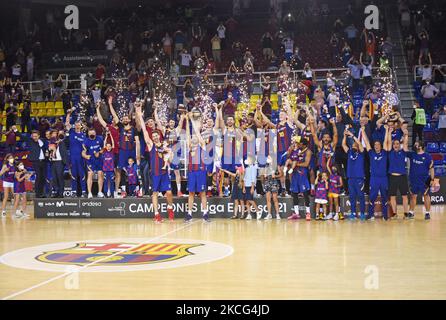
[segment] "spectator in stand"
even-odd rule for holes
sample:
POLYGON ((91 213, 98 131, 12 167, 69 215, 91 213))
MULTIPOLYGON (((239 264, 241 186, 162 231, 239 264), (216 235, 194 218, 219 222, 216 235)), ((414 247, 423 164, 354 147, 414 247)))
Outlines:
POLYGON ((34 77, 34 56, 32 52, 29 52, 29 53, 26 60, 26 67, 27 77, 27 81, 33 81, 34 77))
POLYGON ((285 55, 284 57, 288 63, 290 61, 294 51, 294 40, 291 38, 288 37, 283 39, 282 43, 284 46, 285 51, 285 55))
POLYGON ((184 49, 180 55, 181 62, 180 71, 180 73, 183 75, 192 73, 191 72, 191 68, 190 70, 192 58, 190 54, 188 53, 186 49, 184 49))
POLYGON ((418 136, 418 141, 422 142, 423 140, 423 130, 426 124, 426 118, 425 109, 421 108, 418 102, 416 102, 413 107, 414 109, 412 113, 411 118, 413 121, 412 130, 413 128, 412 137, 412 145, 414 145, 416 141, 416 140, 418 136))
POLYGON ((172 58, 172 48, 173 40, 170 36, 169 33, 166 32, 164 37, 163 37, 161 41, 163 45, 163 49, 165 54, 169 57, 172 58))
POLYGON ((11 78, 12 82, 17 82, 15 81, 21 80, 22 74, 22 69, 21 65, 17 62, 11 67, 11 78))
POLYGON ((23 109, 21 112, 21 132, 25 133, 30 133, 31 131, 31 105, 30 101, 26 100, 25 99, 23 109))
POLYGON ((374 33, 364 28, 361 37, 364 37, 365 50, 366 54, 372 57, 376 56, 375 55, 376 49, 376 38, 374 33))
POLYGON ((409 65, 411 65, 412 66, 415 62, 415 38, 411 35, 413 34, 409 34, 407 38, 405 40, 405 45, 408 61, 409 65))
POLYGON ((330 39, 330 44, 332 60, 334 64, 338 64, 337 63, 339 60, 339 40, 336 34, 337 33, 333 33, 330 39))
POLYGON ((344 31, 347 37, 347 42, 349 46, 355 50, 357 49, 357 44, 358 30, 352 22, 349 26, 344 29, 344 31))
POLYGON ((291 72, 291 69, 289 65, 288 64, 287 60, 283 60, 282 64, 280 66, 279 70, 279 74, 280 76, 284 75, 288 76, 291 72))
POLYGON ((14 125, 17 123, 17 116, 18 112, 17 107, 12 101, 6 109, 6 130, 8 130, 14 125))
POLYGON ((381 48, 382 52, 384 52, 390 59, 393 55, 393 49, 395 45, 391 42, 391 39, 389 35, 383 43, 382 42, 381 48))
POLYGON ((177 59, 179 54, 181 53, 184 48, 184 46, 186 42, 186 36, 181 29, 178 29, 174 34, 173 38, 175 46, 174 54, 174 58, 177 59))
POLYGON ((420 57, 427 56, 429 55, 430 58, 429 45, 429 36, 426 30, 422 30, 418 35, 420 43, 420 57))
POLYGON ((191 44, 192 50, 192 57, 197 58, 201 55, 201 44, 202 38, 198 36, 194 36, 193 35, 191 44))
POLYGON ((105 46, 106 50, 110 51, 115 49, 116 44, 115 40, 111 37, 105 41, 105 46))
POLYGON ((440 141, 446 141, 446 105, 444 105, 444 106, 440 108, 440 110, 435 113, 432 118, 433 119, 438 120, 438 124, 439 134, 440 141))
POLYGON ((273 38, 270 33, 271 32, 266 32, 262 37, 261 39, 262 53, 265 60, 270 60, 272 56, 273 52, 273 38))
POLYGON ((352 80, 351 87, 353 92, 354 92, 359 88, 360 82, 360 73, 361 67, 359 62, 353 55, 348 62, 347 66, 350 70, 350 72, 352 80))
POLYGON ((226 40, 228 41, 232 41, 232 40, 235 36, 237 30, 238 22, 233 18, 235 17, 231 17, 225 22, 226 30, 226 40))
POLYGON ((211 45, 213 58, 216 63, 221 63, 221 48, 222 50, 221 44, 221 40, 217 34, 211 39, 211 45))
POLYGON ((352 57, 352 50, 351 48, 346 41, 344 41, 344 45, 342 49, 341 50, 341 58, 344 66, 347 67, 347 65, 349 61, 352 57))
POLYGON ((62 76, 64 75, 60 74, 59 74, 57 79, 54 82, 53 100, 56 101, 60 101, 61 99, 61 94, 63 86, 62 76))
POLYGON ((226 31, 226 27, 224 25, 222 21, 217 28, 217 34, 220 40, 220 45, 222 50, 225 50, 226 42, 225 43, 226 34, 225 36, 226 31))
POLYGON ((439 94, 439 90, 432 84, 430 83, 431 79, 426 79, 426 84, 422 86, 421 91, 421 93, 423 97, 424 109, 429 116, 432 116, 434 112, 434 100, 437 96, 439 94))
POLYGON ((446 72, 443 71, 444 70, 446 71, 446 68, 444 67, 435 67, 433 68, 433 72, 434 76, 433 77, 435 86, 441 91, 439 92, 446 92, 446 80, 445 75, 446 77, 446 72))
POLYGON ((233 58, 234 61, 237 68, 241 68, 243 65, 243 44, 239 41, 237 41, 232 44, 233 58))
POLYGON ((17 128, 15 125, 12 125, 10 129, 5 132, 4 133, 6 137, 6 144, 8 152, 9 153, 14 154, 16 150, 16 146, 17 128))

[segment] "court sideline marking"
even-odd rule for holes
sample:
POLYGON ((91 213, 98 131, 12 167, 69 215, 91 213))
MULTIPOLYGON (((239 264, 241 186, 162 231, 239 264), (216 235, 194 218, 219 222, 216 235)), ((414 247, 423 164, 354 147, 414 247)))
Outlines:
POLYGON ((183 225, 180 227, 155 237, 151 238, 148 240, 135 245, 129 248, 118 251, 111 255, 105 257, 96 261, 94 261, 75 270, 70 271, 54 277, 42 282, 2 298, 1 300, 7 300, 11 299, 45 285, 67 276, 74 273, 81 272, 82 269, 86 268, 117 255, 129 251, 142 245, 151 243, 152 241, 157 240, 171 234, 189 227, 202 219, 197 219, 197 220, 183 225))

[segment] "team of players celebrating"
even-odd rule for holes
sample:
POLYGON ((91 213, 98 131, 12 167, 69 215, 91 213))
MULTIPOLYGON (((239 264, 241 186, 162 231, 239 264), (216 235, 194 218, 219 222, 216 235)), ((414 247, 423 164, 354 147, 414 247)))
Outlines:
MULTIPOLYGON (((84 132, 80 120, 70 125, 70 113, 66 119, 70 148, 70 159, 74 190, 81 189, 84 196, 92 198, 93 177, 97 173, 98 197, 136 196, 151 193, 156 222, 163 221, 158 209, 158 199, 161 194, 166 197, 169 219, 174 219, 171 173, 175 175, 176 195, 182 196, 180 170, 185 167, 189 208, 193 206, 196 194, 200 195, 203 220, 208 221, 207 196, 230 196, 235 205, 233 218, 258 219, 264 217, 256 205, 256 194, 264 194, 267 202, 267 212, 263 219, 272 219, 273 206, 277 220, 281 218, 279 211, 279 195, 293 198, 293 212, 287 217, 292 220, 303 218, 300 214, 302 208, 306 220, 345 219, 340 207, 340 195, 348 190, 351 207, 349 218, 374 219, 375 202, 380 194, 383 219, 388 220, 388 198, 393 214, 397 212, 396 198, 398 190, 402 196, 405 219, 413 218, 417 194, 424 197, 425 219, 429 219, 430 201, 429 193, 434 177, 432 157, 424 151, 423 142, 416 142, 411 152, 408 148, 408 136, 407 125, 398 112, 385 113, 378 110, 370 110, 372 104, 366 99, 361 109, 359 122, 354 122, 342 103, 320 111, 312 104, 299 103, 293 108, 285 95, 281 102, 278 123, 274 123, 264 113, 259 102, 254 111, 236 119, 233 112, 225 112, 225 103, 212 103, 210 117, 205 118, 197 107, 189 111, 182 105, 178 106, 178 120, 160 121, 158 114, 161 103, 155 102, 154 117, 145 117, 141 101, 135 101, 129 113, 119 117, 110 102, 111 124, 102 118, 100 110, 104 102, 97 103, 97 116, 104 129, 104 136, 98 136, 92 127, 84 132), (144 159, 148 163, 146 176, 140 166, 144 159), (365 193, 369 194, 370 204, 366 213, 365 193), (315 211, 311 214, 310 197, 314 197, 315 211), (303 198, 303 208, 299 204, 299 198, 303 198), (355 206, 359 201, 359 213, 355 206), (409 161, 409 175, 406 165, 409 161)), ((192 210, 185 214, 185 221, 192 220, 192 210)))

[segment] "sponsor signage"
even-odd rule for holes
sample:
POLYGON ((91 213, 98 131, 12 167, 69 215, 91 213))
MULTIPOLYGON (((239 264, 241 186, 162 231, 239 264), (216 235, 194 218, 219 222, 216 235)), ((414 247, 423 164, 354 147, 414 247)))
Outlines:
MULTIPOLYGON (((34 213, 36 218, 146 218, 154 216, 153 205, 150 198, 126 198, 122 199, 56 199, 34 199, 34 213)), ((234 209, 234 203, 228 198, 210 198, 208 201, 208 210, 209 214, 215 217, 228 217, 232 216, 234 209)), ((177 217, 184 217, 184 213, 188 211, 187 198, 176 198, 174 201, 174 210, 177 217)), ((286 216, 291 212, 293 205, 292 198, 281 198, 279 207, 282 217, 286 216)), ((167 203, 162 197, 159 201, 159 209, 160 213, 167 214, 167 203)), ((258 209, 265 213, 266 211, 266 202, 263 197, 257 200, 258 209)), ((195 217, 200 215, 201 202, 195 202, 192 211, 195 217)))
POLYGON ((45 60, 48 67, 82 67, 95 66, 100 63, 106 63, 110 60, 112 53, 111 51, 101 50, 94 50, 96 51, 76 52, 54 52, 45 54, 45 60))

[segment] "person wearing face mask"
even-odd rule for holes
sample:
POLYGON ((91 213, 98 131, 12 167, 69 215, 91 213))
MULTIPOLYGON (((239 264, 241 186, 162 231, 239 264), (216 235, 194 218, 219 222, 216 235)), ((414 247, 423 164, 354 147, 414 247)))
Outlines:
POLYGON ((434 101, 436 97, 437 97, 439 93, 439 89, 434 86, 431 82, 430 78, 426 80, 426 84, 422 86, 421 91, 421 93, 423 97, 424 104, 424 108, 426 112, 429 116, 432 116, 434 109, 434 101))
POLYGON ((0 171, 0 176, 2 176, 4 193, 3 197, 2 208, 1 218, 6 218, 6 206, 9 199, 9 194, 13 194, 14 183, 14 179, 16 170, 14 164, 14 156, 11 154, 7 154, 4 159, 3 165, 0 171))
POLYGON ((407 154, 410 162, 409 181, 410 179, 410 207, 407 219, 414 219, 414 211, 417 200, 417 195, 419 194, 424 197, 423 201, 425 210, 425 220, 430 220, 430 214, 431 201, 430 196, 430 187, 434 180, 434 170, 433 161, 431 155, 425 152, 423 142, 415 142, 414 147, 414 151, 407 154))
POLYGON ((98 192, 97 196, 101 198, 105 197, 102 191, 104 179, 102 170, 103 162, 102 151, 103 145, 103 141, 102 137, 96 136, 96 131, 92 128, 88 128, 88 136, 83 143, 83 147, 82 156, 86 161, 88 173, 87 177, 87 181, 88 199, 93 197, 92 192, 93 176, 96 172, 98 176, 98 192))
POLYGON ((66 145, 64 141, 65 136, 64 133, 60 134, 56 131, 53 133, 58 135, 55 142, 50 148, 51 152, 50 161, 52 178, 52 183, 54 190, 53 198, 63 198, 64 186, 64 169, 68 156, 66 145))
POLYGON ((344 132, 344 137, 342 142, 342 146, 345 153, 347 153, 348 158, 347 163, 347 172, 349 196, 351 210, 350 219, 354 219, 357 217, 356 212, 356 201, 359 200, 360 206, 360 216, 361 220, 365 219, 365 199, 363 190, 365 173, 364 166, 364 148, 361 141, 350 131, 347 128, 344 132), (347 144, 347 137, 353 138, 353 143, 350 148, 347 144))
POLYGON ((23 162, 19 162, 15 173, 14 190, 15 199, 14 200, 14 209, 15 213, 14 217, 19 218, 25 218, 30 217, 25 213, 27 200, 26 194, 25 181, 29 179, 31 175, 27 172, 24 166, 23 162), (18 205, 21 200, 21 208, 22 209, 18 210, 18 205))

